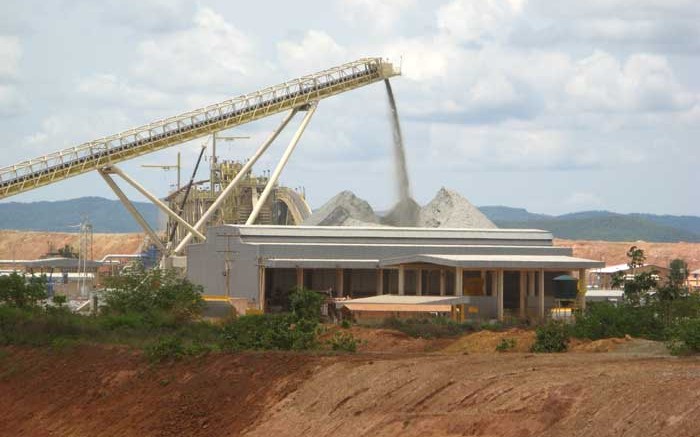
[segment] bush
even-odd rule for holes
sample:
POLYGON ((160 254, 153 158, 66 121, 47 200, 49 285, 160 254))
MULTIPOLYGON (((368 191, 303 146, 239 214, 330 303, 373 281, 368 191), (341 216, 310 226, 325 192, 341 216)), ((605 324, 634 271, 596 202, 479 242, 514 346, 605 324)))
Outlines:
POLYGON ((329 343, 333 351, 338 351, 351 352, 353 353, 357 351, 358 341, 351 333, 347 332, 337 331, 330 340, 329 343))
POLYGON ((321 313, 320 309, 325 297, 317 292, 301 288, 297 288, 290 294, 290 305, 292 314, 298 319, 302 319, 319 322, 321 313))
POLYGON ((297 319, 293 314, 261 314, 259 315, 246 315, 230 321, 222 328, 222 340, 224 348, 235 351, 248 350, 302 350, 311 349, 317 346, 316 335, 317 323, 311 320, 303 319, 297 319))
POLYGON ((504 352, 509 350, 514 349, 517 343, 517 340, 513 338, 503 338, 500 343, 496 346, 496 351, 500 352, 504 352))
POLYGON ((576 337, 594 340, 605 338, 631 336, 659 340, 664 338, 665 326, 654 305, 648 305, 639 307, 626 304, 615 305, 605 302, 589 303, 584 313, 578 315, 572 328, 572 335, 576 337))
POLYGON ((105 305, 102 310, 106 314, 127 314, 131 313, 146 314, 153 314, 155 318, 166 314, 173 317, 175 324, 191 320, 200 314, 204 306, 204 302, 201 295, 202 288, 193 284, 186 279, 179 278, 174 271, 156 269, 146 270, 141 267, 134 270, 112 278, 108 278, 104 301, 105 305))
POLYGON ((20 275, 16 272, 6 276, 0 276, 0 304, 21 308, 28 308, 36 306, 39 301, 46 298, 45 287, 46 289, 46 276, 41 277, 20 275))
POLYGON ((91 339, 97 337, 99 330, 93 318, 75 315, 64 309, 56 308, 50 308, 45 310, 38 308, 28 309, 0 306, 0 344, 32 345, 36 346, 52 344, 57 338, 80 339, 80 338, 91 339))
POLYGON ((700 353, 700 318, 682 320, 676 327, 671 330, 670 339, 668 345, 671 352, 676 355, 687 355, 700 353))
POLYGON ((547 353, 554 352, 564 352, 568 349, 569 335, 569 328, 565 323, 558 321, 549 321, 548 323, 537 328, 536 329, 536 339, 531 349, 532 352, 543 352, 547 353))
POLYGON ((437 338, 458 336, 464 333, 476 331, 474 327, 471 323, 460 323, 444 317, 436 317, 427 319, 401 319, 393 318, 387 319, 384 323, 384 327, 397 330, 413 337, 420 338, 437 338))
POLYGON ((152 362, 160 362, 168 360, 176 360, 185 356, 185 348, 180 339, 173 337, 165 337, 167 338, 162 338, 146 346, 144 350, 146 357, 152 362))

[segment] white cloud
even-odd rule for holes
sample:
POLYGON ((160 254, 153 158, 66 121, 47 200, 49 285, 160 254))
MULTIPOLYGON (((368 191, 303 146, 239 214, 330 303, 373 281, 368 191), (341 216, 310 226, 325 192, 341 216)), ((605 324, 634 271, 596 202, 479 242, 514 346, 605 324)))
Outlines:
POLYGON ((313 30, 309 30, 304 35, 301 41, 297 42, 287 40, 278 43, 277 48, 279 61, 284 70, 290 74, 309 74, 348 61, 347 50, 335 42, 334 39, 324 32, 313 30))
POLYGON ((19 69, 19 63, 21 56, 21 46, 19 38, 12 36, 6 36, 0 35, 0 80, 14 78, 18 75, 19 69))
POLYGON ((23 95, 19 92, 15 86, 11 85, 5 85, 0 82, 0 116, 14 116, 26 110, 29 105, 23 95))
POLYGON ((676 79, 666 58, 658 55, 642 54, 631 55, 623 64, 610 54, 602 51, 598 51, 576 63, 576 70, 565 88, 571 98, 570 105, 592 111, 660 111, 688 109, 694 102, 693 95, 683 89, 676 79))
POLYGON ((166 106, 173 101, 168 95, 155 89, 137 86, 133 86, 114 75, 110 74, 97 74, 80 80, 77 86, 78 91, 91 99, 113 103, 125 103, 131 106, 136 107, 150 108, 166 106))
POLYGON ((441 31, 463 42, 476 42, 485 37, 496 37, 507 34, 508 26, 521 12, 526 0, 454 0, 449 3, 440 7, 437 13, 438 26, 441 31))
POLYGON ((106 21, 143 31, 152 32, 160 32, 186 28, 190 22, 189 18, 195 11, 196 3, 185 0, 107 0, 100 3, 100 9, 106 21))
POLYGON ((174 90, 200 90, 205 87, 232 92, 252 83, 256 83, 269 72, 270 67, 262 61, 253 41, 229 22, 221 15, 208 8, 201 8, 195 15, 192 27, 184 30, 158 35, 139 44, 140 59, 132 69, 133 74, 142 81, 156 87, 174 90))
POLYGON ((361 27, 369 27, 376 31, 386 32, 390 31, 401 17, 401 14, 406 10, 415 6, 416 0, 340 0, 339 5, 343 18, 352 23, 361 27))

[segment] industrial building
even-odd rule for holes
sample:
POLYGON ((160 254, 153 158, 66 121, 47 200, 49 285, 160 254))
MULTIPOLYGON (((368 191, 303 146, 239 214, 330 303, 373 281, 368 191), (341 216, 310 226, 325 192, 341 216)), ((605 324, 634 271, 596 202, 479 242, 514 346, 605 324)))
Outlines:
POLYGON ((573 273, 579 278, 580 304, 584 304, 587 270, 605 266, 602 262, 572 257, 572 248, 554 247, 551 233, 540 230, 506 229, 459 229, 429 228, 278 226, 221 225, 209 228, 206 241, 187 247, 187 277, 203 287, 206 295, 228 297, 251 308, 272 312, 284 309, 290 290, 298 286, 325 292, 336 297, 360 298, 388 294, 403 296, 462 296, 460 303, 478 308, 480 317, 502 319, 509 315, 521 317, 542 317, 555 305, 553 277, 573 273))

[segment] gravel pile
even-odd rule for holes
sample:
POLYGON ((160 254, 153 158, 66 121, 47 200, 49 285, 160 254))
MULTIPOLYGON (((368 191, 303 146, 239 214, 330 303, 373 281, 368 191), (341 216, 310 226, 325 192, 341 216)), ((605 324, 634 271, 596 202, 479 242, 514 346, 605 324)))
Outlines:
POLYGON ((341 192, 312 214, 303 224, 307 225, 330 226, 351 226, 355 227, 370 226, 435 227, 464 228, 497 228, 490 220, 466 199, 457 192, 443 187, 431 202, 422 208, 411 198, 398 203, 384 216, 380 218, 375 214, 368 202, 359 198, 349 190, 341 192))
POLYGON ((431 202, 421 208, 419 216, 419 226, 424 227, 475 228, 496 228, 496 225, 492 222, 477 208, 457 192, 443 187, 438 192, 431 202))
POLYGON ((303 222, 304 225, 335 226, 341 226, 345 225, 358 226, 354 223, 360 222, 375 226, 379 224, 379 220, 374 212, 368 202, 355 196, 355 194, 346 190, 336 195, 303 222))

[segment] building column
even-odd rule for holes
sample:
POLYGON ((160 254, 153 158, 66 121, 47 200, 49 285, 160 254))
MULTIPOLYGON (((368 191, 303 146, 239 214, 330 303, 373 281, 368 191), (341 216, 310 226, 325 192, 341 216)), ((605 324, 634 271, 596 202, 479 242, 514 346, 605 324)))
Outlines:
POLYGON ((588 287, 587 280, 587 269, 579 269, 578 293, 579 307, 581 310, 585 310, 586 306, 586 299, 587 285, 588 287))
POLYGON ((519 315, 521 319, 525 319, 526 315, 526 307, 527 279, 527 272, 521 270, 519 273, 519 315))
POLYGON ((265 293, 266 283, 265 279, 266 273, 266 269, 264 265, 260 263, 259 268, 258 276, 259 281, 258 300, 258 309, 264 312, 265 308, 265 293))
POLYGON ((336 293, 337 297, 343 297, 344 295, 344 270, 341 268, 337 268, 336 271, 336 293))
POLYGON ((423 293, 422 280, 423 274, 423 270, 419 267, 416 271, 416 295, 421 296, 423 293))
POLYGON ((498 284, 497 277, 497 271, 492 271, 490 272, 491 276, 491 288, 490 295, 493 297, 497 297, 498 284))
POLYGON ((536 295, 535 288, 535 282, 536 272, 532 271, 528 271, 528 296, 534 296, 536 295))
POLYGON ((545 308, 544 304, 545 284, 545 273, 544 269, 540 269, 538 284, 538 315, 541 320, 545 320, 545 308))
POLYGON ((399 265, 398 270, 398 294, 400 295, 404 295, 405 293, 405 266, 403 265, 399 265))
POLYGON ((497 272, 497 313, 497 317, 499 321, 503 321, 504 317, 504 270, 499 269, 497 272))
POLYGON ((376 281, 376 295, 380 295, 384 294, 384 273, 383 275, 384 270, 380 268, 379 267, 376 271, 377 276, 376 281))
POLYGON ((463 268, 461 267, 456 267, 455 270, 455 279, 454 286, 455 296, 462 296, 463 294, 463 268))
POLYGON ((486 286, 486 272, 485 270, 481 270, 480 273, 480 275, 482 283, 482 295, 485 296, 487 295, 486 286))
POLYGON ((441 267, 439 271, 440 274, 439 279, 439 291, 441 296, 447 295, 446 294, 446 274, 447 272, 441 267))
POLYGON ((301 267, 297 267, 296 270, 296 286, 301 289, 304 285, 304 269, 301 267))

